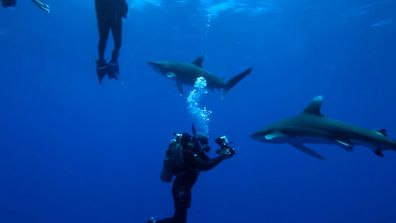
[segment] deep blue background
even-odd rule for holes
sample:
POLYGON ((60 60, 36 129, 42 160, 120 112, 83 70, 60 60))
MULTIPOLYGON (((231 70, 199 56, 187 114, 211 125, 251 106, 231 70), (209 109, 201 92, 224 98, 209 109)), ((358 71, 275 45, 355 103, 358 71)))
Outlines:
MULTIPOLYGON (((334 223, 367 222, 396 223, 396 153, 389 150, 381 160, 368 149, 358 147, 353 153, 346 153, 336 146, 315 146, 316 150, 328 157, 326 161, 318 161, 286 145, 265 145, 248 138, 251 133, 274 121, 300 112, 313 97, 320 94, 325 96, 323 111, 327 116, 370 128, 387 128, 391 137, 396 138, 395 113, 396 53, 396 4, 394 0, 333 0, 273 1, 273 10, 260 14, 236 9, 222 12, 209 21, 200 2, 175 3, 167 0, 159 7, 148 5, 140 10, 132 8, 124 25, 124 39, 120 59, 121 81, 106 81, 100 86, 96 78, 94 62, 97 58, 97 29, 93 1, 50 1, 52 12, 46 15, 27 1, 19 1, 16 10, 0 8, 0 223, 28 223, 144 222, 149 216, 168 217, 173 211, 169 185, 158 181, 165 149, 174 131, 190 131, 191 118, 187 111, 184 97, 179 96, 174 83, 158 75, 145 63, 150 60, 169 59, 191 61, 198 55, 206 55, 204 66, 210 71, 227 78, 252 65, 254 72, 239 84, 221 101, 219 92, 205 96, 204 104, 213 111, 210 137, 226 134, 235 142, 239 154, 209 173, 203 173, 193 192, 193 204, 189 214, 189 223, 209 222, 334 223)), ((246 1, 250 9, 260 7, 259 1, 246 1)))

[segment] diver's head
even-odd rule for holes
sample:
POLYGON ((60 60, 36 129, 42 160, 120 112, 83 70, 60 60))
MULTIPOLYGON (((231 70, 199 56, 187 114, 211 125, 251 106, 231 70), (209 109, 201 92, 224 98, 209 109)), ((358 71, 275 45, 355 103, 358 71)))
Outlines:
POLYGON ((200 133, 196 133, 193 138, 194 144, 198 149, 203 151, 207 153, 209 152, 211 148, 210 148, 208 140, 208 137, 205 135, 200 133))
POLYGON ((178 133, 176 137, 180 137, 179 138, 180 141, 179 141, 181 145, 186 146, 190 143, 191 143, 192 139, 191 135, 188 133, 184 132, 184 133, 179 134, 178 133))

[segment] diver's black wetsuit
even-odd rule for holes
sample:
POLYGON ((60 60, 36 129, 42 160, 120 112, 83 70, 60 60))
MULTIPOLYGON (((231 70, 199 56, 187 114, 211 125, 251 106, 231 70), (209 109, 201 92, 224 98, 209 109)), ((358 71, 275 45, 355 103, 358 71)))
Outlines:
POLYGON ((156 223, 186 223, 187 219, 187 211, 191 204, 191 190, 198 178, 200 171, 204 171, 209 170, 213 168, 227 157, 221 156, 212 159, 208 157, 204 151, 194 148, 190 143, 189 146, 185 146, 183 150, 183 155, 185 166, 175 171, 176 178, 173 182, 172 191, 174 202, 175 211, 172 218, 168 218, 161 220, 156 221, 156 223))
POLYGON ((119 51, 121 47, 122 35, 122 18, 126 18, 128 10, 127 4, 125 0, 95 0, 95 4, 97 16, 98 25, 99 33, 99 42, 98 46, 99 56, 99 60, 104 60, 104 56, 107 40, 111 29, 114 42, 114 49, 112 53, 111 62, 116 63, 118 62, 119 51))

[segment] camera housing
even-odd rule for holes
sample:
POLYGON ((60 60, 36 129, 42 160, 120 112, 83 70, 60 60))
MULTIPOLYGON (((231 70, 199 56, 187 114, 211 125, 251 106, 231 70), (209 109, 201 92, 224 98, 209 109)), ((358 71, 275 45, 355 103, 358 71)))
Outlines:
POLYGON ((223 152, 224 150, 229 149, 231 151, 232 155, 234 155, 236 151, 235 150, 231 145, 230 147, 230 143, 227 137, 227 136, 223 135, 225 136, 222 136, 215 138, 215 141, 220 147, 221 148, 217 150, 216 153, 219 154, 223 152))
POLYGON ((227 137, 225 136, 221 136, 216 138, 215 137, 215 142, 221 147, 225 147, 229 145, 229 141, 227 137))

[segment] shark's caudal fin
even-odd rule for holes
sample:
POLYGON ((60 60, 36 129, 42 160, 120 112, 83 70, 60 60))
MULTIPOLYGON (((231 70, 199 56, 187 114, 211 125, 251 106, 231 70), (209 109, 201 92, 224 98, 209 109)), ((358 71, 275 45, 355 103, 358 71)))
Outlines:
POLYGON ((237 75, 230 79, 226 84, 224 88, 224 92, 226 93, 227 92, 238 83, 244 78, 251 73, 252 69, 253 68, 248 68, 248 69, 237 75))

